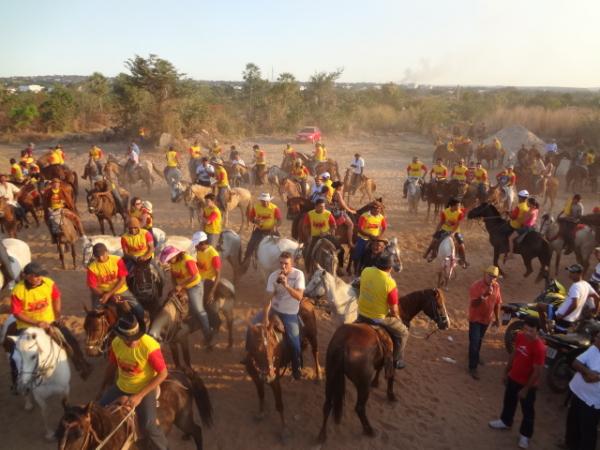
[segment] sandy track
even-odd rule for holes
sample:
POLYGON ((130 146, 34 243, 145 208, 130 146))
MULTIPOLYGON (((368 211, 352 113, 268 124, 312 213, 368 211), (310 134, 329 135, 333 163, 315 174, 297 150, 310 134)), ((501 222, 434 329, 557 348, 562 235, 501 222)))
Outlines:
MULTIPOLYGON (((485 234, 476 223, 465 229, 467 250, 471 266, 467 271, 461 270, 447 293, 447 307, 453 323, 449 331, 436 333, 428 341, 422 338, 431 325, 422 316, 414 320, 407 352, 408 369, 398 372, 396 391, 400 400, 394 404, 387 402, 382 388, 373 391, 368 404, 368 415, 379 433, 375 439, 363 438, 354 410, 355 393, 352 385, 348 385, 344 417, 338 428, 330 421, 327 449, 365 449, 380 448, 425 449, 498 449, 516 447, 517 429, 509 432, 495 432, 487 429, 487 421, 498 416, 503 392, 501 382, 503 366, 507 356, 502 345, 502 330, 490 332, 481 354, 487 365, 481 369, 482 381, 473 381, 466 373, 467 339, 466 294, 469 284, 480 276, 481 268, 491 263, 491 251, 485 234), (457 364, 446 363, 440 357, 452 357, 457 364)), ((282 448, 277 435, 279 424, 271 396, 267 390, 268 416, 260 423, 253 419, 257 409, 257 400, 254 388, 239 362, 243 354, 243 333, 246 322, 262 302, 263 285, 258 275, 250 272, 239 282, 236 315, 235 348, 231 351, 225 350, 225 336, 220 334, 217 349, 209 353, 196 344, 192 356, 194 365, 207 383, 215 410, 215 426, 205 432, 205 447, 209 449, 264 448, 282 448)), ((339 161, 341 171, 348 164, 352 154, 359 150, 367 160, 366 172, 377 180, 378 193, 384 195, 392 235, 399 236, 405 270, 396 277, 401 293, 434 286, 433 268, 420 258, 434 225, 425 222, 422 211, 417 217, 407 215, 407 205, 400 197, 405 165, 413 154, 419 154, 429 166, 432 146, 422 138, 412 135, 403 136, 328 141, 329 153, 339 161)), ((287 376, 283 381, 284 403, 292 436, 285 449, 312 448, 320 426, 324 386, 309 380, 294 383, 287 376)), ((29 242, 35 258, 48 267, 63 293, 64 312, 76 331, 81 332, 82 303, 89 302, 79 251, 78 270, 60 271, 59 261, 45 228, 27 230, 20 236, 29 242)), ((56 448, 43 442, 41 420, 37 411, 30 413, 23 412, 23 399, 9 395, 9 376, 6 361, 0 364, 0 379, 5 380, 0 391, 0 422, 4 431, 0 448, 56 448)), ((563 398, 551 393, 543 382, 538 397, 536 427, 532 448, 549 449, 562 436, 564 422, 563 398)), ((184 205, 169 203, 165 184, 161 181, 149 197, 155 206, 155 224, 171 234, 192 235, 184 205)), ((503 295, 506 301, 533 299, 541 287, 530 279, 523 281, 524 268, 518 259, 508 265, 509 277, 501 282, 503 295)), ((74 374, 71 401, 82 403, 91 400, 97 391, 105 363, 99 359, 93 361, 95 372, 85 384, 74 374)), ((319 311, 319 338, 323 365, 326 347, 334 328, 327 315, 319 311)), ((285 140, 259 139, 266 147, 270 163, 278 164, 285 140)), ((86 145, 66 145, 71 165, 81 170, 85 160, 86 145)), ((192 449, 192 443, 181 440, 181 434, 176 430, 170 434, 171 449, 192 449)), ((85 211, 82 218, 88 235, 99 233, 98 222, 85 211)), ((250 161, 250 141, 240 145, 245 160, 250 161)), ((16 154, 17 147, 0 147, 3 155, 16 154)), ((120 152, 125 146, 105 145, 105 150, 120 152)), ((306 367, 313 367, 309 352, 305 356, 306 367)), ((163 167, 162 155, 153 155, 154 159, 163 167)), ((85 210, 84 198, 80 195, 79 210, 85 210)), ((55 415, 57 422, 62 410, 56 404, 55 415)), ((8 304, 5 299, 1 312, 6 313, 8 304)), ((137 189, 132 193, 146 195, 143 190, 137 189)), ((301 150, 309 152, 309 146, 299 146, 301 150)), ((283 229, 289 235, 289 222, 283 229)), ((234 214, 234 224, 238 223, 238 215, 234 214)))

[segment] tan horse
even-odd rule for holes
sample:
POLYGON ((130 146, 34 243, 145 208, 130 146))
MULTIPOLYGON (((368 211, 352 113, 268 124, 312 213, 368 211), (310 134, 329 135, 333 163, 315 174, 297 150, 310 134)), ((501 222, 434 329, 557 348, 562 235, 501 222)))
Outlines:
POLYGON ((61 209, 50 214, 48 221, 53 222, 51 228, 57 231, 51 232, 52 236, 55 240, 61 263, 63 270, 65 270, 66 266, 64 258, 64 254, 70 247, 73 263, 73 269, 76 269, 76 255, 75 244, 79 237, 74 222, 64 213, 64 209, 61 209))
POLYGON ((338 167, 338 163, 330 157, 327 161, 317 162, 314 164, 314 168, 315 176, 328 171, 331 176, 331 180, 335 181, 340 179, 338 167))
POLYGON ((16 238, 18 229, 19 221, 16 216, 14 207, 8 203, 5 197, 0 197, 0 225, 2 229, 7 236, 12 238, 16 238))
POLYGON ((550 206, 549 211, 552 212, 556 198, 558 193, 559 185, 559 181, 558 177, 550 177, 552 178, 545 179, 543 189, 543 195, 544 199, 542 207, 544 207, 549 200, 550 206))
MULTIPOLYGON (((87 197, 88 211, 96 216, 100 226, 101 234, 105 234, 104 221, 107 221, 113 236, 116 235, 113 224, 112 218, 119 214, 117 210, 117 206, 114 198, 112 192, 108 191, 101 191, 87 190, 86 188, 87 197)), ((121 195, 123 205, 128 205, 129 193, 123 189, 119 188, 121 195)), ((120 212, 124 225, 124 230, 125 232, 126 215, 122 212, 120 212)))
POLYGON ((227 228, 228 222, 229 212, 239 208, 241 215, 241 224, 239 230, 240 234, 242 230, 248 226, 248 213, 252 200, 251 192, 247 189, 239 187, 230 189, 229 197, 227 201, 227 207, 223 215, 224 215, 223 226, 227 228))
POLYGON ((344 184, 344 191, 347 195, 348 203, 350 202, 350 197, 358 190, 361 194, 359 201, 361 204, 365 195, 370 203, 376 190, 376 185, 374 181, 370 178, 363 175, 361 177, 359 185, 353 190, 350 183, 352 178, 351 175, 351 169, 346 169, 346 170, 343 182, 344 184))
MULTIPOLYGON (((289 178, 287 178, 280 181, 279 187, 278 191, 281 198, 286 203, 288 199, 298 197, 302 197, 302 194, 300 190, 299 184, 295 181, 289 178)), ((306 189, 307 193, 310 189, 306 189)))

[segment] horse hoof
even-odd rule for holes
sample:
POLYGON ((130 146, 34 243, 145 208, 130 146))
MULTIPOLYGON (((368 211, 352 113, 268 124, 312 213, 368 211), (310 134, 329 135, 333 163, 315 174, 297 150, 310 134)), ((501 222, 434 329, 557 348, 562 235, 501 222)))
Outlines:
POLYGON ((50 431, 45 434, 44 439, 48 442, 52 442, 56 440, 56 437, 54 432, 50 431))
POLYGON ((32 411, 34 408, 34 407, 33 403, 29 400, 27 400, 24 407, 24 410, 28 412, 32 411))

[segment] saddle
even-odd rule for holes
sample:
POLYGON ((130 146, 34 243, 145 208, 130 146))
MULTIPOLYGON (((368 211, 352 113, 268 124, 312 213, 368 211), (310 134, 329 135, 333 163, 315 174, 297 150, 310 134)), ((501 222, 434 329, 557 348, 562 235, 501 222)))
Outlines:
POLYGON ((383 359, 383 363, 386 377, 390 377, 394 374, 393 353, 393 343, 392 338, 385 328, 374 322, 373 322, 366 318, 363 317, 358 319, 355 323, 368 325, 370 327, 374 330, 377 336, 377 343, 383 359))

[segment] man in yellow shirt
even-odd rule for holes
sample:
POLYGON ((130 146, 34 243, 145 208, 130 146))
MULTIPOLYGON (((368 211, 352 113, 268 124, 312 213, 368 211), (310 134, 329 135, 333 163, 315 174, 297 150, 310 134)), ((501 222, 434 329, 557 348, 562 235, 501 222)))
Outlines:
POLYGON ((432 168, 430 172, 430 180, 438 182, 442 182, 447 180, 448 175, 448 171, 447 167, 443 163, 443 158, 437 158, 436 163, 432 168))
POLYGON ((86 282, 91 292, 92 307, 97 308, 109 302, 112 298, 117 297, 119 301, 123 301, 127 302, 132 311, 136 316, 140 323, 144 323, 144 310, 135 297, 129 290, 126 281, 128 273, 124 260, 119 256, 109 254, 106 244, 98 243, 93 246, 92 251, 94 258, 87 267, 87 271, 86 282))
POLYGON ((212 161, 212 163, 215 167, 215 174, 216 182, 215 186, 217 190, 216 199, 217 199, 217 203, 222 212, 225 213, 227 209, 228 198, 229 196, 230 187, 228 179, 228 175, 223 163, 222 159, 218 158, 212 161))
POLYGON ((138 261, 146 261, 152 259, 154 254, 154 242, 152 234, 149 231, 142 228, 138 219, 134 217, 130 217, 128 221, 128 229, 127 233, 123 234, 121 238, 121 246, 123 251, 124 257, 123 257, 128 271, 132 271, 138 261))
POLYGON ((207 235, 209 244, 216 247, 218 244, 222 230, 222 212, 216 204, 215 195, 211 193, 205 195, 204 199, 205 201, 205 206, 202 211, 202 218, 203 230, 207 235))
POLYGON ((456 180, 462 183, 465 183, 467 179, 467 174, 468 168, 465 164, 465 160, 461 158, 456 166, 452 169, 451 176, 452 180, 456 180))
POLYGON ((510 221, 509 223, 512 230, 508 237, 508 252, 504 258, 504 262, 512 257, 514 246, 514 237, 522 227, 530 208, 528 204, 529 192, 526 190, 521 190, 518 194, 518 203, 510 214, 510 221))
POLYGON ((102 175, 102 167, 101 160, 103 157, 103 153, 102 149, 98 146, 94 144, 90 147, 89 154, 89 161, 94 164, 96 165, 97 170, 98 174, 102 175))
POLYGON ((414 156, 411 163, 407 166, 406 170, 407 174, 407 180, 405 180, 403 187, 403 198, 407 198, 407 192, 409 180, 412 178, 418 178, 420 183, 424 182, 424 178, 427 173, 427 167, 421 162, 417 156, 414 156))
MULTIPOLYGON (((362 258, 367 246, 367 244, 371 239, 381 237, 387 228, 387 221, 383 214, 383 204, 378 201, 372 202, 370 210, 364 213, 359 217, 357 226, 358 234, 353 253, 352 258, 355 263, 357 268, 362 258)), ((354 275, 360 275, 358 272, 354 275)))
POLYGON ((138 423, 144 439, 150 447, 160 450, 168 450, 168 440, 159 425, 157 418, 157 390, 161 384, 168 376, 168 370, 158 342, 143 331, 134 315, 128 315, 120 318, 114 330, 116 336, 110 345, 109 362, 101 388, 101 394, 100 405, 107 406, 116 401, 126 407, 135 408, 138 423))
POLYGON ((20 165, 14 158, 11 158, 9 162, 10 162, 11 168, 10 172, 11 174, 11 181, 16 184, 21 184, 25 181, 25 177, 23 173, 22 167, 20 165))
POLYGON ((477 161, 476 166, 474 172, 474 179, 473 181, 477 187, 477 191, 480 201, 485 201, 489 183, 489 180, 487 171, 482 165, 481 161, 477 161))
POLYGON ((357 323, 366 323, 380 326, 388 332, 393 342, 393 364, 395 369, 401 369, 405 368, 404 353, 409 334, 408 329, 401 319, 397 286, 391 275, 391 271, 393 263, 392 259, 388 254, 377 259, 374 267, 365 267, 360 276, 360 289, 358 301, 358 314, 357 323))
MULTIPOLYGON (((192 236, 192 244, 196 250, 196 263, 203 282, 204 295, 203 299, 205 308, 209 318, 209 322, 213 330, 219 330, 221 323, 219 312, 219 306, 215 300, 216 291, 221 279, 221 272, 222 262, 218 250, 208 243, 208 238, 205 232, 199 231, 192 236)), ((232 345, 230 340, 230 346, 232 345)))
POLYGON ((165 179, 167 183, 171 189, 171 200, 174 201, 177 197, 178 193, 174 189, 182 178, 182 174, 179 167, 180 167, 178 152, 174 148, 173 146, 169 146, 169 148, 165 155, 166 161, 166 166, 163 172, 165 179))
POLYGON ((300 191, 301 196, 306 197, 308 194, 308 186, 307 179, 308 181, 309 172, 307 168, 303 164, 302 160, 298 159, 294 161, 290 174, 292 179, 299 185, 300 191))
POLYGON ((266 154, 264 150, 260 148, 260 146, 255 144, 253 147, 253 161, 254 165, 253 169, 255 176, 255 185, 262 185, 264 182, 266 174, 266 154))
POLYGON ((198 324, 205 338, 205 342, 208 346, 212 338, 212 333, 206 311, 204 305, 204 287, 197 263, 195 258, 183 251, 173 246, 169 245, 164 248, 160 255, 160 262, 164 265, 169 265, 172 278, 172 284, 177 292, 185 290, 188 296, 191 315, 198 324))
POLYGON ((50 187, 45 190, 42 194, 42 203, 44 210, 46 223, 54 240, 57 233, 59 232, 56 220, 61 213, 63 215, 73 222, 77 232, 82 237, 85 233, 80 218, 74 211, 74 206, 71 198, 67 196, 61 188, 61 180, 56 178, 51 181, 50 187))
MULTIPOLYGON (((17 321, 9 325, 6 333, 8 337, 18 335, 25 329, 32 327, 42 328, 65 349, 83 379, 87 378, 91 372, 91 368, 85 359, 77 340, 66 326, 61 322, 61 293, 54 281, 48 277, 46 272, 38 262, 31 262, 24 267, 22 280, 18 282, 12 291, 11 298, 11 313, 17 321), (60 336, 52 335, 56 333, 60 336)), ((11 357, 11 365, 14 375, 18 373, 11 357)))
POLYGON ((190 180, 195 180, 196 176, 196 168, 200 165, 202 156, 202 148, 197 139, 189 148, 188 150, 190 158, 188 164, 188 168, 190 176, 190 180))
POLYGON ((434 260, 437 255, 439 245, 446 236, 453 236, 457 243, 458 251, 462 266, 465 268, 468 266, 466 259, 463 234, 460 231, 460 222, 465 218, 465 209, 461 207, 459 199, 451 198, 448 203, 447 207, 440 213, 440 220, 432 237, 432 240, 423 257, 430 262, 434 260))
POLYGON ((317 240, 323 237, 329 236, 334 237, 337 225, 332 213, 325 208, 325 199, 318 199, 313 210, 309 211, 304 217, 304 225, 306 228, 307 234, 310 234, 311 240, 309 247, 312 247, 317 240))
POLYGON ((282 215, 280 210, 272 201, 272 196, 268 193, 261 193, 258 198, 259 201, 251 207, 248 217, 250 222, 254 224, 254 228, 248 242, 243 262, 244 263, 252 256, 265 236, 272 235, 279 236, 278 228, 281 223, 282 215))

